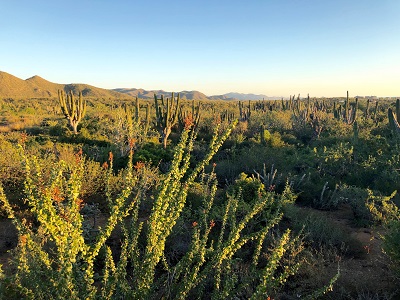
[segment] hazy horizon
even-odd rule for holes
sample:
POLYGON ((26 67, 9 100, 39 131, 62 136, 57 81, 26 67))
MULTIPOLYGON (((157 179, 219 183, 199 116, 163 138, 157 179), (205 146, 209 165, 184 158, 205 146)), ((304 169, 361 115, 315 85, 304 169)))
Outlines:
POLYGON ((344 96, 348 90, 351 96, 400 96, 400 56, 397 49, 400 45, 400 2, 387 0, 379 1, 366 0, 346 1, 289 0, 285 1, 204 1, 196 3, 189 1, 172 1, 164 3, 160 1, 74 1, 62 2, 26 1, 3 1, 2 8, 5 13, 0 22, 1 58, 0 70, 24 79, 37 75, 56 83, 84 83, 103 88, 137 88, 172 91, 192 90, 199 91, 209 96, 224 94, 231 92, 261 94, 277 97, 298 94, 316 97, 333 97, 344 96))

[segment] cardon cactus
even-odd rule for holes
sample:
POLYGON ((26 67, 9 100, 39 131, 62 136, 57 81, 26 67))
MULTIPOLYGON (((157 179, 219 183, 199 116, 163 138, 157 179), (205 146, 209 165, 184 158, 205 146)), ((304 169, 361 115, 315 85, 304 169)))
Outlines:
POLYGON ((173 126, 176 124, 179 110, 180 97, 179 93, 176 100, 173 92, 171 98, 167 98, 164 102, 164 98, 162 95, 160 100, 158 99, 156 94, 154 94, 155 105, 156 115, 156 127, 160 134, 160 139, 165 149, 166 147, 168 138, 171 132, 173 126), (158 102, 161 100, 161 103, 158 102))
POLYGON ((400 100, 398 99, 397 98, 396 105, 396 113, 390 108, 389 107, 388 112, 389 124, 390 128, 395 134, 400 135, 400 100))
POLYGON ((334 103, 333 111, 334 117, 335 119, 340 120, 349 125, 353 125, 357 118, 358 102, 358 98, 355 99, 355 103, 354 104, 350 104, 349 97, 349 93, 347 90, 347 94, 345 102, 343 108, 341 105, 337 106, 336 107, 336 103, 334 103))
POLYGON ((347 90, 347 95, 345 103, 344 120, 347 124, 351 125, 355 122, 357 118, 358 100, 356 97, 355 102, 355 104, 354 105, 350 105, 349 97, 349 93, 347 90))
POLYGON ((195 102, 196 101, 192 100, 191 105, 191 112, 189 111, 184 111, 183 109, 183 105, 179 107, 178 121, 178 125, 179 129, 181 132, 189 125, 194 127, 195 128, 198 126, 200 118, 200 101, 197 106, 195 106, 195 102))
POLYGON ((83 99, 81 91, 79 94, 79 98, 75 99, 72 91, 66 94, 64 91, 58 90, 58 96, 61 108, 63 113, 65 117, 69 122, 74 134, 78 134, 77 128, 79 123, 85 115, 86 111, 86 100, 83 99))

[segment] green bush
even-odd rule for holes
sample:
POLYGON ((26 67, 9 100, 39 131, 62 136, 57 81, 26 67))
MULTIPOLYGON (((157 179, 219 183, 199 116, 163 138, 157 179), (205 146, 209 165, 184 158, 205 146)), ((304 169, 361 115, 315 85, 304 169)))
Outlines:
POLYGON ((387 227, 388 229, 387 233, 383 237, 384 240, 383 247, 384 252, 388 255, 391 261, 391 266, 394 270, 396 272, 397 278, 400 278, 400 221, 399 219, 393 220, 389 222, 387 227))
POLYGON ((371 214, 377 224, 383 225, 387 231, 383 236, 383 251, 387 254, 391 261, 390 265, 395 272, 398 278, 400 278, 400 210, 392 200, 397 192, 395 191, 389 196, 376 196, 369 190, 369 198, 367 203, 367 207, 371 214))
POLYGON ((122 174, 119 194, 110 190, 109 182, 113 175, 111 155, 105 176, 106 185, 105 190, 109 212, 108 220, 88 240, 82 209, 81 191, 87 176, 95 176, 86 171, 88 164, 100 172, 79 153, 68 163, 62 160, 51 162, 48 171, 37 157, 26 154, 21 150, 25 166, 25 193, 34 222, 29 222, 15 213, 0 188, 0 199, 7 214, 14 222, 19 232, 19 241, 13 255, 15 272, 7 275, 0 272, 0 293, 9 299, 48 299, 114 299, 197 298, 201 297, 222 299, 234 297, 261 299, 273 294, 298 268, 299 262, 294 259, 282 265, 282 259, 287 255, 294 258, 298 250, 298 238, 293 238, 288 229, 274 240, 274 244, 264 245, 267 236, 271 229, 282 217, 281 208, 287 197, 265 192, 254 193, 262 184, 248 181, 245 177, 240 184, 253 199, 246 212, 237 212, 242 200, 234 195, 227 197, 221 217, 218 221, 210 218, 217 187, 214 173, 203 178, 204 196, 196 220, 190 219, 185 208, 189 190, 229 133, 230 129, 222 135, 215 135, 208 153, 194 168, 190 170, 190 153, 193 148, 194 136, 186 129, 182 134, 181 140, 176 148, 169 172, 163 176, 160 184, 155 192, 152 210, 144 221, 140 216, 140 203, 144 198, 150 185, 144 164, 133 166, 132 156, 122 174), (173 236, 177 224, 190 229, 191 239, 175 261, 170 260, 168 241, 173 236), (119 228, 121 243, 116 250, 108 242, 115 228, 119 228), (240 249, 253 246, 252 254, 242 262, 236 257, 240 249), (246 229, 256 216, 263 216, 256 231, 246 229), (248 270, 242 274, 243 266, 248 270))
POLYGON ((341 228, 334 222, 321 212, 309 210, 304 208, 300 208, 293 206, 289 206, 286 210, 285 216, 289 218, 291 225, 296 232, 303 232, 308 243, 312 244, 314 249, 322 249, 332 247, 341 255, 350 254, 359 254, 362 250, 362 245, 341 228))

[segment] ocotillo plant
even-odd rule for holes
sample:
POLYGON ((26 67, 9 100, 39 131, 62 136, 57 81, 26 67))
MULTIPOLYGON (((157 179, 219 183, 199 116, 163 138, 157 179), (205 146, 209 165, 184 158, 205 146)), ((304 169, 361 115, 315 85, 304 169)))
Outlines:
POLYGON ((173 92, 171 98, 167 98, 164 102, 164 98, 162 95, 160 100, 158 99, 156 94, 154 95, 156 115, 156 127, 160 134, 160 139, 165 149, 166 147, 168 138, 171 132, 172 128, 176 123, 179 110, 180 95, 179 93, 176 100, 173 92), (161 100, 161 103, 158 101, 161 100))
POLYGON ((134 139, 140 144, 146 139, 149 128, 149 122, 150 118, 149 114, 150 112, 150 108, 148 104, 145 106, 146 112, 145 120, 141 120, 140 115, 140 105, 137 97, 134 103, 134 112, 132 115, 132 108, 126 105, 123 106, 125 113, 121 123, 120 129, 126 129, 125 133, 124 142, 122 150, 121 155, 124 156, 128 153, 129 148, 130 140, 134 139))
POLYGON ((79 99, 75 100, 72 90, 67 94, 64 93, 64 91, 58 90, 58 96, 61 108, 63 113, 65 117, 69 122, 74 134, 78 134, 77 127, 84 116, 86 112, 86 100, 83 100, 82 94, 83 93, 79 92, 79 99))

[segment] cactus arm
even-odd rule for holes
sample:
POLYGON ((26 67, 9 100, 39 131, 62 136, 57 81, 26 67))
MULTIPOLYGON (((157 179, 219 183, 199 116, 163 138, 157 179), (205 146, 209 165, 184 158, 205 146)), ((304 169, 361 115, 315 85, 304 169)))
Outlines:
POLYGON ((398 120, 397 122, 397 117, 391 108, 389 108, 388 111, 389 124, 392 131, 397 134, 400 134, 400 126, 398 120))
POLYGON ((158 128, 158 124, 160 119, 160 114, 159 110, 158 103, 157 95, 155 94, 154 95, 155 107, 156 115, 156 119, 157 126, 158 128))
POLYGON ((135 100, 135 120, 136 122, 140 122, 139 112, 140 110, 140 106, 138 97, 136 97, 135 100))
POLYGON ((171 125, 172 126, 176 123, 178 115, 179 109, 180 105, 179 107, 180 101, 180 95, 178 92, 177 100, 174 113, 171 125))

